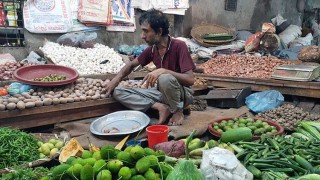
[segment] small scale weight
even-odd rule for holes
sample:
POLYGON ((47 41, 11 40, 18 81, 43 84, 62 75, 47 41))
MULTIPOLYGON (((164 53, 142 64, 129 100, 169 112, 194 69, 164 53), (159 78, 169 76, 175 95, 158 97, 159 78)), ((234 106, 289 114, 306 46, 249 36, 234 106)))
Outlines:
POLYGON ((277 79, 285 80, 298 81, 312 81, 320 78, 320 66, 302 65, 279 65, 275 70, 272 75, 272 78, 277 79))

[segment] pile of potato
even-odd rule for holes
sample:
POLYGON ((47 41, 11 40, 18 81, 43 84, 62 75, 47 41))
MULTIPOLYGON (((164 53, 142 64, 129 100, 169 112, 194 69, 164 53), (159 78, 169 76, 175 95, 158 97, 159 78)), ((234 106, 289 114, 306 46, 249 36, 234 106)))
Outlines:
POLYGON ((292 61, 281 60, 277 58, 273 57, 261 57, 249 55, 248 56, 244 55, 227 55, 223 56, 219 56, 208 61, 198 66, 204 69, 206 75, 207 74, 221 76, 239 77, 254 78, 270 78, 275 68, 280 65, 287 64, 293 64, 292 61))
POLYGON ((294 128, 296 128, 295 124, 301 121, 309 120, 314 121, 319 121, 320 119, 320 115, 310 114, 309 112, 305 112, 302 108, 296 107, 294 105, 290 104, 285 104, 277 108, 267 111, 266 112, 257 114, 256 117, 262 118, 266 120, 274 121, 278 123, 282 126, 287 130, 294 130, 294 128))
POLYGON ((0 110, 12 110, 17 109, 21 110, 36 107, 63 104, 82 101, 95 100, 105 98, 107 98, 105 86, 110 80, 108 79, 104 81, 100 79, 84 78, 80 78, 73 84, 62 87, 56 88, 38 88, 32 89, 27 92, 21 94, 17 94, 13 96, 8 95, 6 96, 0 96, 0 110))
POLYGON ((13 72, 17 69, 23 66, 27 66, 31 64, 26 64, 19 62, 8 62, 4 64, 0 64, 0 81, 5 81, 14 79, 13 78, 13 72))

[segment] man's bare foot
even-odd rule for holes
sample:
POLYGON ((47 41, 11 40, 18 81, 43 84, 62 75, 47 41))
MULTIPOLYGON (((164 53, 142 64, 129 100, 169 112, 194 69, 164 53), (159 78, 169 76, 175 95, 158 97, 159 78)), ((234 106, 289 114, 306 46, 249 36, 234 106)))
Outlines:
POLYGON ((176 113, 175 112, 169 121, 168 125, 173 126, 175 126, 182 125, 184 117, 183 113, 183 109, 178 110, 176 113))
POLYGON ((158 124, 163 124, 171 114, 169 110, 169 107, 167 105, 160 103, 156 102, 158 103, 153 104, 151 108, 155 109, 159 111, 159 119, 158 124))

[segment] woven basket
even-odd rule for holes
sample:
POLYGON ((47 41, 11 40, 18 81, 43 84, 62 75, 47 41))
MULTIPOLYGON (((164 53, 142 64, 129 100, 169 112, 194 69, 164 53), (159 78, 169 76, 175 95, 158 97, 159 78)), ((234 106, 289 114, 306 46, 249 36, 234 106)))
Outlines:
POLYGON ((202 36, 208 34, 215 34, 222 33, 233 34, 231 30, 227 28, 218 25, 212 24, 208 25, 202 25, 194 27, 191 31, 191 35, 195 40, 196 42, 205 47, 212 47, 227 44, 235 40, 236 38, 235 34, 231 39, 223 40, 204 40, 206 41, 205 43, 203 38, 202 40, 202 36))

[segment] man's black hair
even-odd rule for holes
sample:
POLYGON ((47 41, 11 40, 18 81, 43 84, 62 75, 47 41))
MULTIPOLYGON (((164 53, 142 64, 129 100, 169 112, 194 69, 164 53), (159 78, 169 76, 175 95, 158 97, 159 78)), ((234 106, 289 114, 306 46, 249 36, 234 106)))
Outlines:
POLYGON ((151 28, 157 33, 161 30, 159 29, 162 28, 162 36, 165 35, 169 34, 169 23, 168 19, 161 11, 153 9, 152 9, 145 12, 141 15, 139 19, 139 23, 140 25, 145 22, 148 22, 151 28))

